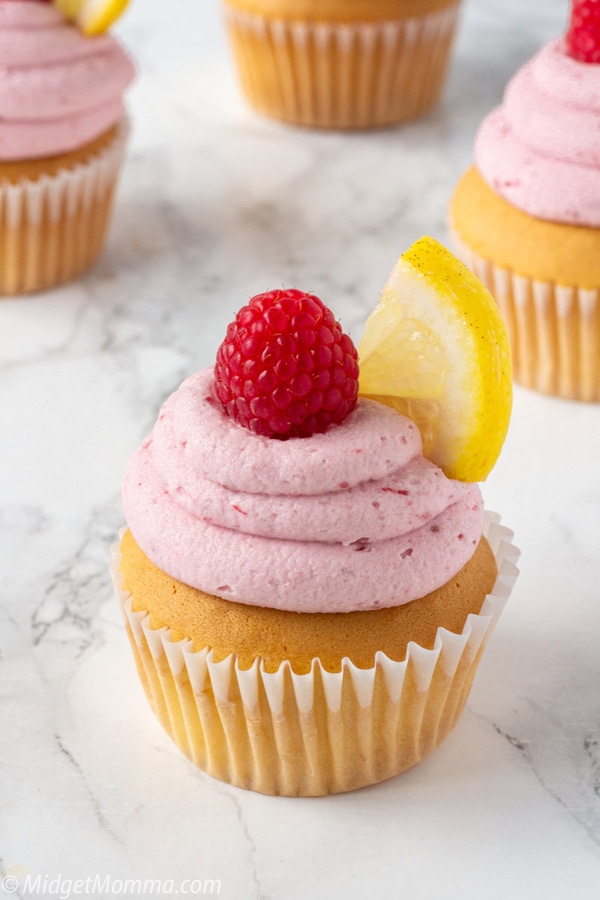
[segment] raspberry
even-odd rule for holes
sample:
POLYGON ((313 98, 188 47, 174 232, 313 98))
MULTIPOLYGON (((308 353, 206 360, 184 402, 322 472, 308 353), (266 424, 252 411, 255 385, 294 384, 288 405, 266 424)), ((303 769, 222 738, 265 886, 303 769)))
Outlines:
POLYGON ((579 61, 589 63, 600 63, 600 0, 572 0, 571 16, 568 29, 565 37, 567 49, 570 56, 579 61))
POLYGON ((237 314, 234 321, 228 326, 226 337, 218 350, 215 366, 215 394, 229 416, 243 426, 258 434, 278 438, 301 437, 325 431, 329 425, 340 423, 355 406, 358 389, 358 369, 357 352, 352 341, 319 298, 296 289, 270 291, 254 296, 237 314))

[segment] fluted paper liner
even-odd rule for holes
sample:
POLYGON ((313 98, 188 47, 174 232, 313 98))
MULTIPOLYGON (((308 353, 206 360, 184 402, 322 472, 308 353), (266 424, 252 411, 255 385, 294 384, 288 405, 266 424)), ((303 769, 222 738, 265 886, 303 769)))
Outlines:
POLYGON ((452 1, 446 8, 420 16, 369 22, 315 23, 279 18, 270 18, 242 11, 224 2, 225 18, 243 91, 248 101, 262 113, 291 123, 324 128, 364 128, 396 123, 422 114, 437 101, 443 87, 460 4, 452 1))
POLYGON ((486 513, 485 533, 497 560, 498 576, 492 592, 485 598, 480 614, 468 616, 461 635, 439 628, 433 650, 409 642, 406 659, 399 663, 378 652, 372 669, 359 669, 346 657, 339 673, 326 672, 317 658, 308 674, 295 674, 286 660, 275 673, 266 673, 258 659, 249 670, 240 669, 233 654, 217 663, 209 647, 193 652, 191 640, 172 641, 168 628, 152 629, 148 612, 133 612, 130 595, 123 591, 118 544, 113 549, 112 574, 141 681, 156 717, 183 752, 198 766, 218 779, 263 793, 296 796, 314 796, 345 791, 381 781, 395 775, 422 759, 442 741, 454 726, 465 704, 484 646, 510 594, 517 575, 518 551, 512 543, 512 532, 500 525, 499 515, 486 513))
POLYGON ((513 375, 516 382, 530 389, 564 398, 586 401, 600 401, 600 290, 580 288, 576 285, 560 285, 523 276, 479 256, 454 233, 453 240, 458 255, 488 289, 496 301, 508 331, 513 363, 513 375))
POLYGON ((93 264, 103 248, 110 219, 115 189, 122 162, 129 127, 124 119, 111 143, 84 162, 32 180, 25 178, 14 184, 0 181, 0 295, 13 295, 47 289, 74 279, 93 264))

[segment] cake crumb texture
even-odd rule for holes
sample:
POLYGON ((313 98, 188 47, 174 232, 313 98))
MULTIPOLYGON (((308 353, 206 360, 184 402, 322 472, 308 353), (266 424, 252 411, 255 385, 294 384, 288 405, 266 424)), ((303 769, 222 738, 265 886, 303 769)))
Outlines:
POLYGON ((499 196, 483 179, 476 167, 472 166, 459 181, 451 203, 450 215, 452 226, 459 238, 481 257, 490 261, 496 266, 504 267, 529 278, 561 285, 576 285, 583 288, 596 288, 600 286, 600 229, 583 226, 563 224, 535 218, 514 206, 499 196))
POLYGON ((289 660, 292 669, 299 675, 310 671, 312 660, 318 657, 326 671, 340 671, 342 658, 347 657, 359 668, 371 668, 377 650, 397 661, 404 660, 408 641, 414 641, 426 648, 432 648, 439 626, 460 634, 469 613, 479 614, 485 596, 492 590, 497 574, 493 553, 486 539, 482 538, 473 556, 461 570, 443 586, 420 599, 396 607, 364 612, 336 613, 299 613, 246 605, 222 599, 188 586, 172 578, 154 565, 137 545, 131 531, 126 530, 121 541, 121 569, 124 590, 131 593, 133 611, 148 611, 152 628, 170 628, 172 640, 191 639, 195 651, 211 646, 217 661, 236 652, 240 668, 249 668, 257 657, 262 658, 266 672, 275 672, 283 660, 289 660))

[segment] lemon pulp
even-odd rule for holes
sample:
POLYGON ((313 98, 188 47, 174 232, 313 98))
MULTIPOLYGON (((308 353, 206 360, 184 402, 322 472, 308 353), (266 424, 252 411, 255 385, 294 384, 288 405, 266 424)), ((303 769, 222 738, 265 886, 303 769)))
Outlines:
POLYGON ((419 427, 423 440, 424 455, 441 467, 448 476, 466 481, 481 481, 489 474, 498 457, 508 429, 512 402, 511 363, 507 333, 493 298, 477 278, 447 249, 430 237, 423 237, 412 245, 399 259, 383 289, 379 305, 369 316, 359 348, 360 375, 359 394, 378 400, 411 417, 419 427))

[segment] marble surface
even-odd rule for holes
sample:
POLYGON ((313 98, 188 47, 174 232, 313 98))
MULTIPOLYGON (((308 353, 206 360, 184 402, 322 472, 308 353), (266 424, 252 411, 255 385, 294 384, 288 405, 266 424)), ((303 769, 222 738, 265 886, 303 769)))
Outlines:
POLYGON ((228 320, 252 293, 285 283, 319 292, 356 338, 396 257, 423 232, 447 242, 446 205, 455 180, 470 161, 473 135, 482 116, 497 102, 508 78, 541 44, 563 30, 566 0, 466 0, 445 97, 435 113, 401 128, 366 134, 317 133, 289 128, 255 116, 239 96, 215 0, 139 0, 115 29, 137 60, 140 76, 128 100, 134 130, 107 249, 96 269, 76 284, 43 295, 0 302, 0 566, 0 880, 0 896, 135 895, 125 879, 163 879, 161 894, 192 892, 242 900, 285 900, 408 896, 420 900, 597 897, 600 878, 600 622, 598 549, 600 538, 600 409, 516 390, 511 430, 500 461, 483 488, 488 508, 499 510, 522 550, 520 579, 485 655, 464 716, 449 739, 426 761, 392 781, 346 796, 299 800, 262 797, 213 781, 186 761, 157 725, 142 695, 109 581, 109 549, 123 520, 118 490, 128 457, 152 424, 161 402, 188 373, 209 364, 228 320))

